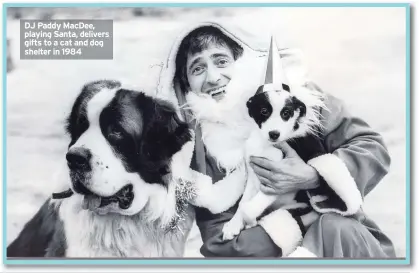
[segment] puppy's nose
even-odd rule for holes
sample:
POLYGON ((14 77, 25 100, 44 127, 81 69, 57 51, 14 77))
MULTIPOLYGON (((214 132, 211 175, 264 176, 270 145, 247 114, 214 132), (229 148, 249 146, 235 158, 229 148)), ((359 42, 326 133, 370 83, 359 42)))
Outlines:
POLYGON ((270 139, 274 141, 275 141, 279 138, 280 134, 281 133, 275 130, 274 131, 270 131, 269 134, 270 139))
POLYGON ((91 154, 89 150, 84 148, 71 148, 66 155, 67 162, 70 168, 81 168, 89 166, 90 158, 91 158, 91 154))

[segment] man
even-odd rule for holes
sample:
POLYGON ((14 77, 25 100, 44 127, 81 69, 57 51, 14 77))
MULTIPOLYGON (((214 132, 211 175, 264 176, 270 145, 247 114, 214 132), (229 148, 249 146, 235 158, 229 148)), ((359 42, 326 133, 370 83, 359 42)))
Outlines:
MULTIPOLYGON (((370 128, 363 120, 348 113, 341 101, 327 94, 326 103, 329 110, 322 112, 324 129, 318 137, 305 137, 281 146, 285 154, 285 159, 275 164, 265 159, 259 158, 252 158, 252 166, 262 183, 261 190, 267 194, 279 194, 294 190, 308 190, 312 207, 322 215, 306 231, 303 241, 304 246, 319 257, 380 258, 395 256, 392 243, 371 220, 367 218, 351 196, 344 193, 351 192, 364 198, 387 173, 390 163, 390 159, 381 136, 370 128), (330 158, 342 165, 352 180, 345 180, 337 173, 322 178, 315 169, 306 162, 325 161, 330 158)), ((242 78, 234 78, 237 61, 241 58, 254 58, 255 64, 267 56, 266 47, 259 47, 241 33, 216 23, 203 23, 185 30, 175 42, 169 55, 167 63, 161 75, 158 89, 159 94, 181 105, 185 104, 185 93, 190 92, 207 95, 208 103, 217 108, 217 104, 221 105, 226 93, 226 87, 232 80, 247 80, 258 77, 250 73, 242 78)), ((258 226, 244 230, 231 241, 222 241, 222 230, 224 223, 230 220, 237 208, 237 204, 225 212, 213 216, 207 209, 196 208, 196 219, 204 243, 201 249, 203 255, 209 257, 275 257, 281 254, 271 235, 280 224, 275 217, 275 211, 262 218, 258 226)), ((196 128, 196 149, 192 168, 212 177, 214 182, 223 178, 226 174, 219 169, 214 159, 206 153, 205 146, 201 139, 199 124, 193 124, 196 128)), ((189 111, 183 111, 184 118, 192 122, 189 111)), ((304 84, 313 88, 317 87, 308 80, 304 84)), ((292 80, 292 69, 288 67, 286 71, 292 80)), ((287 57, 287 50, 282 50, 281 54, 287 57)))

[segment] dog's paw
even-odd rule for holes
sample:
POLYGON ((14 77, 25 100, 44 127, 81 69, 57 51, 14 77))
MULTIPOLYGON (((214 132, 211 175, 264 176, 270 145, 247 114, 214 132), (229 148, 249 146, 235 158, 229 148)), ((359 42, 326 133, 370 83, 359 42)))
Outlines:
POLYGON ((240 233, 243 228, 244 228, 244 224, 242 220, 234 217, 231 220, 225 224, 222 231, 223 233, 223 241, 231 240, 240 233))

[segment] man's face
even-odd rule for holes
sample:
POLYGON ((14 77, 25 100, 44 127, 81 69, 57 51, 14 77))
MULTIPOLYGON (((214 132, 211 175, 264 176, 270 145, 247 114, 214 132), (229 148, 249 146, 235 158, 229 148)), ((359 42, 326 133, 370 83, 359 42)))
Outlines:
POLYGON ((207 94, 217 101, 219 101, 224 98, 226 86, 229 82, 232 74, 234 59, 232 52, 229 48, 219 45, 210 45, 208 48, 198 53, 192 55, 188 55, 187 64, 187 76, 191 91, 198 94, 202 93, 207 94))

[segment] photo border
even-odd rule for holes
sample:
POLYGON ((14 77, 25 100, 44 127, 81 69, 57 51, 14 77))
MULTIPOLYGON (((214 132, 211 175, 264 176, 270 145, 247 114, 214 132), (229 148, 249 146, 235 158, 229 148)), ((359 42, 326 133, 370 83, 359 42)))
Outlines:
POLYGON ((411 210, 410 205, 411 195, 410 191, 411 181, 411 153, 410 137, 411 133, 410 88, 411 61, 410 57, 411 29, 411 9, 409 3, 3 3, 3 127, 3 224, 3 265, 10 265, 411 265, 411 210), (177 259, 155 258, 151 259, 145 258, 131 259, 99 259, 91 258, 87 259, 55 258, 42 258, 34 259, 12 258, 7 257, 7 150, 7 53, 7 8, 16 7, 138 7, 218 7, 332 7, 400 7, 405 8, 406 16, 406 136, 406 258, 384 259, 290 259, 285 258, 275 259, 260 258, 256 259, 250 258, 235 259, 217 258, 181 258, 177 259))

